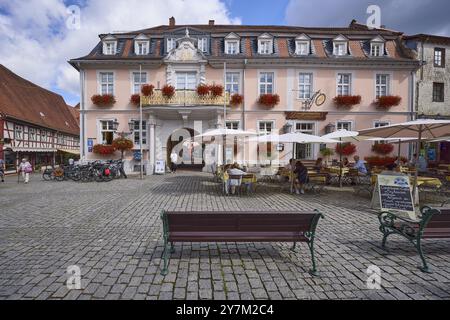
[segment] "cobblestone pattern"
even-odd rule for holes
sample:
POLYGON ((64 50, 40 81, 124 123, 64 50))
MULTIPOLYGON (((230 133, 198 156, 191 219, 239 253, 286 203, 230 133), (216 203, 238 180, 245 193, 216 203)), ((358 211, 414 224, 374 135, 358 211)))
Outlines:
POLYGON ((424 250, 434 274, 425 274, 416 269, 421 260, 412 245, 401 238, 393 236, 388 240, 389 252, 380 248, 381 235, 375 213, 369 207, 370 199, 354 196, 350 190, 327 190, 319 195, 291 195, 274 185, 261 185, 254 196, 221 196, 219 183, 214 183, 210 175, 198 173, 179 173, 174 175, 148 177, 143 181, 132 179, 101 183, 45 182, 35 175, 28 185, 18 184, 14 177, 8 177, 6 182, 0 185, 0 299, 450 299, 450 246, 448 240, 424 240, 424 250), (162 227, 159 215, 162 209, 173 210, 306 210, 317 209, 325 215, 317 230, 316 251, 320 278, 312 277, 308 273, 311 263, 309 251, 305 244, 300 244, 295 252, 290 251, 289 243, 188 243, 176 245, 176 252, 171 256, 168 276, 161 276, 163 243, 161 235, 162 227), (66 270, 69 265, 79 265, 82 275, 82 290, 68 290, 65 284, 68 277, 66 270), (374 264, 381 269, 381 290, 367 289, 367 267, 374 264))

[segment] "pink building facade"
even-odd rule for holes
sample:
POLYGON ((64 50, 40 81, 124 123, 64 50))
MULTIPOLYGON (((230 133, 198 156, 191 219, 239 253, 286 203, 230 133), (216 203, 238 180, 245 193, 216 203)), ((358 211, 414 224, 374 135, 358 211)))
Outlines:
MULTIPOLYGON (((289 130, 319 135, 338 129, 357 130, 410 120, 415 117, 413 105, 415 74, 419 63, 401 42, 402 33, 381 29, 370 30, 354 22, 345 28, 310 28, 292 27, 215 25, 212 20, 206 25, 176 25, 172 18, 168 25, 128 33, 100 35, 101 41, 87 56, 71 60, 71 64, 80 72, 81 90, 80 117, 81 157, 86 160, 106 158, 92 152, 92 144, 108 144, 120 132, 126 132, 135 143, 134 149, 139 150, 139 106, 130 102, 131 95, 139 93, 142 84, 152 84, 154 88, 152 97, 142 97, 143 123, 143 160, 147 174, 153 173, 156 161, 167 161, 171 150, 175 148, 183 164, 208 164, 221 161, 221 146, 213 143, 186 144, 181 141, 211 129, 225 126, 232 128, 253 131, 258 134, 283 133, 289 130), (197 95, 196 89, 199 84, 216 84, 226 87, 222 96, 202 98, 197 95), (402 98, 398 105, 383 109, 375 103, 380 96, 394 96, 402 98), (360 102, 350 107, 335 105, 335 96, 361 96, 360 102), (94 105, 90 98, 97 94, 113 94, 116 102, 110 105, 94 105), (263 106, 258 101, 261 94, 277 94, 280 102, 274 106, 263 106), (163 97, 162 90, 166 84, 176 88, 175 96, 169 99, 163 97), (230 96, 236 94, 243 96, 243 102, 237 105, 230 104, 230 96), (310 99, 320 94, 320 99, 310 99)), ((232 139, 226 142, 226 161, 253 165, 259 163, 285 164, 292 155, 292 146, 284 145, 249 143, 232 139)), ((295 159, 316 160, 323 145, 294 145, 295 159)), ((373 142, 359 142, 356 151, 361 157, 370 156, 373 142)), ((134 171, 139 164, 130 151, 126 156, 126 171, 134 171)), ((407 156, 408 148, 403 148, 402 154, 407 156)))

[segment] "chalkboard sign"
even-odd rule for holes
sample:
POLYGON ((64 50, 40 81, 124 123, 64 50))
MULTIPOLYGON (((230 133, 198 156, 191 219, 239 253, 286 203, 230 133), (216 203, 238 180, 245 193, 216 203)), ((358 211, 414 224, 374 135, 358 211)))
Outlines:
POLYGON ((155 167, 155 174, 165 174, 165 161, 159 160, 157 162, 156 160, 155 167))

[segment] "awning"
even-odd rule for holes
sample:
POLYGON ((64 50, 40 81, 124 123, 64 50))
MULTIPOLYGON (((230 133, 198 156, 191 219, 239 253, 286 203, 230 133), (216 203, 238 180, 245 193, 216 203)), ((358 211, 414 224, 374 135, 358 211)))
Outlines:
POLYGON ((37 148, 19 147, 14 147, 10 148, 14 152, 39 152, 48 153, 55 152, 58 150, 51 148, 37 148))
POLYGON ((56 149, 59 151, 72 154, 78 155, 80 154, 80 150, 78 149, 56 149))

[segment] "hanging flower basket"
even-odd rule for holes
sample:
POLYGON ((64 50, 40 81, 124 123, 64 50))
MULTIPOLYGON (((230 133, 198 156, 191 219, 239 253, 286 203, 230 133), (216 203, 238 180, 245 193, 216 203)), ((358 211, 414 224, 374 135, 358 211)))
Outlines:
POLYGON ((394 146, 393 144, 385 143, 377 143, 372 146, 372 152, 373 152, 380 155, 386 155, 392 152, 394 148, 394 146))
POLYGON ((340 144, 337 144, 335 148, 335 150, 336 154, 340 155, 349 156, 355 153, 356 153, 356 147, 354 144, 350 143, 344 143, 340 144))
POLYGON ((114 153, 116 149, 115 148, 113 145, 95 144, 93 148, 93 152, 97 154, 104 155, 110 155, 114 153))
POLYGON ((387 109, 394 106, 398 106, 401 102, 402 98, 399 96, 382 96, 378 98, 377 99, 374 103, 376 106, 377 107, 383 109, 387 109))
POLYGON ((241 95, 236 93, 232 95, 230 99, 230 105, 234 107, 236 107, 242 104, 244 99, 243 95, 241 95))
POLYGON ((105 106, 112 105, 116 103, 116 99, 115 99, 114 95, 110 94, 105 94, 101 95, 97 94, 91 97, 91 100, 94 105, 101 106, 105 106))
POLYGON ((145 96, 147 97, 153 95, 154 86, 150 84, 145 84, 143 85, 142 85, 141 89, 141 93, 145 96))
POLYGON ((204 84, 201 84, 197 86, 196 91, 198 96, 203 97, 207 96, 210 92, 210 88, 209 86, 204 84))
POLYGON ((279 104, 280 100, 279 95, 277 94, 262 94, 259 96, 258 103, 259 104, 269 108, 273 108, 274 106, 279 104))
POLYGON ((164 85, 161 90, 163 97, 167 99, 171 99, 175 94, 175 87, 174 87, 170 85, 164 85))
POLYGON ((333 100, 334 104, 338 107, 344 107, 349 108, 353 107, 353 106, 361 103, 361 96, 357 95, 355 96, 345 95, 343 96, 336 96, 333 100))
POLYGON ((223 86, 220 85, 216 85, 214 84, 209 86, 209 90, 211 93, 213 97, 223 96, 223 91, 224 90, 223 86))
POLYGON ((140 103, 140 95, 138 94, 134 94, 132 95, 131 95, 130 99, 130 103, 135 105, 139 105, 140 103))

